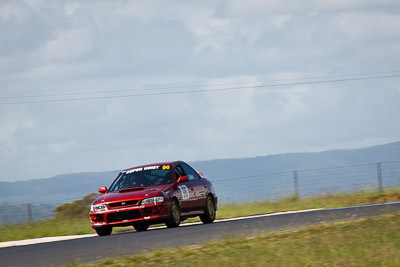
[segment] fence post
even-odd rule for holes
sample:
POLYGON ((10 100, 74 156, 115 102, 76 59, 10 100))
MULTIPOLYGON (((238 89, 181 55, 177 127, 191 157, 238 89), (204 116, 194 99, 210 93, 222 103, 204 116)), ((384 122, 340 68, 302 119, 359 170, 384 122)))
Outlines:
POLYGON ((32 215, 32 205, 33 204, 29 203, 27 205, 27 212, 28 218, 28 222, 31 222, 33 220, 32 215))
POLYGON ((295 171, 293 171, 294 182, 295 196, 297 198, 301 197, 300 196, 299 188, 298 177, 298 173, 296 169, 295 171))
POLYGON ((378 187, 380 192, 384 191, 383 190, 383 183, 382 172, 381 163, 377 163, 377 167, 378 183, 378 187))

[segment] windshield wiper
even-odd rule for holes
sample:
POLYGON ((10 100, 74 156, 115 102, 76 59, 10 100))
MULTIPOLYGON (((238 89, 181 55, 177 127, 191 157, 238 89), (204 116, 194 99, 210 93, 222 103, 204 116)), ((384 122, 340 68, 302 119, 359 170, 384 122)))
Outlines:
POLYGON ((134 191, 143 190, 146 188, 144 187, 133 187, 131 188, 123 188, 118 190, 119 193, 129 191, 134 191))

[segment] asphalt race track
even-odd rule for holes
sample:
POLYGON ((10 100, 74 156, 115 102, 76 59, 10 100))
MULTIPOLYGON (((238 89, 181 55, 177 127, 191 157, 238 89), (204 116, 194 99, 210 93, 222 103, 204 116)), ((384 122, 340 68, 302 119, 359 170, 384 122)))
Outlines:
POLYGON ((79 262, 84 263, 96 261, 110 257, 117 257, 125 255, 132 255, 161 248, 173 249, 177 247, 200 244, 205 242, 223 239, 228 237, 256 235, 265 232, 292 230, 301 227, 331 222, 347 221, 387 214, 400 214, 400 202, 387 203, 326 210, 315 210, 303 212, 295 212, 257 216, 238 220, 228 220, 205 225, 198 224, 169 229, 165 228, 150 229, 145 232, 135 232, 134 230, 115 234, 105 237, 92 237, 47 243, 0 248, 0 266, 59 266, 66 263, 79 262))

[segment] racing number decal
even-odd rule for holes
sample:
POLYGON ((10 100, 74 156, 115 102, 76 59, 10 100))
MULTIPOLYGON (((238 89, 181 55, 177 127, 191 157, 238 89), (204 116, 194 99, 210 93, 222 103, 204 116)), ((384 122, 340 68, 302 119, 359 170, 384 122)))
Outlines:
POLYGON ((182 200, 188 200, 189 198, 189 191, 186 185, 182 185, 178 186, 178 187, 181 192, 182 198, 182 200))

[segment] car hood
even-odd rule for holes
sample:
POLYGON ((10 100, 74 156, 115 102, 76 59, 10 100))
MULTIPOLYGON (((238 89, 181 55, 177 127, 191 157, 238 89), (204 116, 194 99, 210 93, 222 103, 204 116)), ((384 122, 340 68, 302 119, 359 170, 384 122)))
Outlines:
POLYGON ((159 196, 160 195, 162 191, 170 191, 170 187, 172 187, 172 185, 159 185, 157 186, 152 186, 143 188, 136 190, 120 192, 117 191, 113 192, 109 192, 102 195, 97 198, 93 201, 93 204, 109 203, 123 201, 141 199, 150 197, 159 196))

